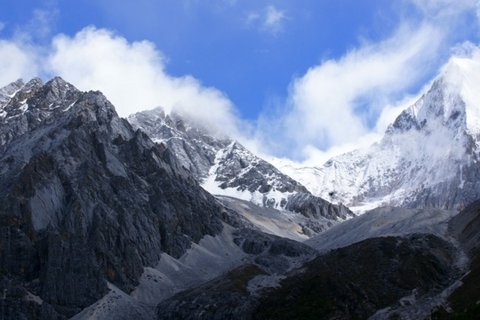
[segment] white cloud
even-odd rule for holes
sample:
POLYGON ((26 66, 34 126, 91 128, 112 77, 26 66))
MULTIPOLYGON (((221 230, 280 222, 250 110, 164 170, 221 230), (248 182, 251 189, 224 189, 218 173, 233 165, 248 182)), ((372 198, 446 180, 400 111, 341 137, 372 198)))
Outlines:
POLYGON ((468 10, 476 10, 480 3, 480 1, 476 0, 411 0, 411 2, 421 10, 422 10, 426 18, 441 18, 457 16, 461 13, 468 10))
MULTIPOLYGON (((320 65, 310 68, 302 77, 295 79, 291 85, 287 106, 276 125, 267 127, 274 129, 267 134, 267 144, 272 145, 268 139, 281 137, 283 151, 305 158, 321 153, 332 154, 332 146, 337 150, 345 150, 354 145, 362 144, 378 136, 366 120, 373 115, 378 116, 384 107, 398 94, 411 86, 429 69, 429 62, 435 55, 440 45, 442 37, 436 30, 425 24, 415 31, 407 27, 401 27, 391 38, 379 43, 366 43, 361 47, 349 52, 340 59, 323 61, 320 65)), ((261 122, 265 126, 274 119, 265 114, 261 122)))
POLYGON ((274 32, 278 32, 281 28, 282 24, 286 17, 284 11, 279 10, 272 5, 271 5, 266 8, 265 22, 264 20, 264 23, 265 27, 266 27, 274 32))
POLYGON ((168 75, 165 69, 165 60, 162 55, 151 42, 143 41, 130 43, 124 38, 104 29, 97 29, 93 27, 87 27, 72 37, 64 35, 59 35, 54 38, 52 50, 47 63, 50 72, 61 76, 83 90, 101 90, 112 102, 121 116, 126 116, 134 112, 160 106, 169 111, 173 110, 186 114, 194 120, 208 128, 229 134, 238 135, 237 122, 232 103, 223 93, 214 88, 205 87, 197 80, 191 76, 175 77, 168 75))
POLYGON ((50 8, 34 9, 29 22, 24 25, 15 26, 13 40, 11 41, 34 44, 37 44, 34 46, 38 47, 40 43, 47 43, 50 41, 52 34, 52 27, 58 17, 59 13, 58 9, 54 7, 48 7, 50 8))
POLYGON ((0 21, 0 33, 5 27, 6 26, 4 22, 0 21))
POLYGON ((20 78, 29 79, 39 74, 36 52, 33 48, 19 42, 0 40, 0 87, 4 86, 20 78))
POLYGON ((204 86, 192 76, 173 77, 165 71, 165 60, 161 52, 156 49, 154 44, 148 41, 130 42, 108 30, 87 27, 72 37, 64 35, 55 36, 50 45, 43 47, 29 44, 31 39, 20 33, 13 39, 0 41, 0 87, 20 78, 28 80, 36 76, 48 78, 58 75, 82 90, 101 90, 114 105, 119 115, 124 117, 132 113, 161 106, 168 112, 174 111, 183 114, 198 124, 213 132, 233 136, 245 141, 246 124, 241 124, 232 103, 225 94, 214 88, 204 86))
POLYGON ((254 26, 261 31, 267 32, 275 35, 282 31, 284 26, 284 23, 287 17, 285 11, 277 9, 274 5, 269 5, 260 11, 250 12, 247 16, 246 21, 248 25, 254 26))
POLYGON ((408 0, 418 8, 421 15, 420 21, 406 20, 393 36, 381 42, 373 43, 364 43, 337 59, 324 61, 320 64, 311 68, 302 76, 291 82, 287 101, 273 117, 265 113, 259 121, 262 128, 270 128, 268 133, 256 133, 259 141, 269 146, 271 152, 295 158, 309 165, 320 165, 331 157, 357 148, 367 146, 381 138, 388 125, 392 123, 399 113, 415 101, 418 95, 405 97, 405 92, 419 85, 417 81, 437 68, 459 40, 455 36, 461 29, 466 15, 480 12, 480 0, 408 0))
MULTIPOLYGON (((378 117, 375 127, 360 135, 351 141, 336 145, 331 146, 325 150, 323 150, 314 145, 309 144, 303 147, 303 155, 304 159, 301 161, 301 165, 310 166, 319 166, 335 156, 349 152, 356 149, 366 148, 381 140, 386 130, 394 121, 399 115, 403 111, 415 103, 420 98, 420 94, 416 95, 409 95, 397 102, 385 106, 378 117)), ((423 92, 430 86, 426 86, 421 92, 423 92)))

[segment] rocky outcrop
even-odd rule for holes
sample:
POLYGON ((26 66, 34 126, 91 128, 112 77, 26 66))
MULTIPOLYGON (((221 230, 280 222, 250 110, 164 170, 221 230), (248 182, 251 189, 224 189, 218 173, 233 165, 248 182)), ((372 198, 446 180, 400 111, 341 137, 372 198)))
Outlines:
POLYGON ((0 286, 5 294, 0 311, 3 319, 36 318, 50 319, 70 317, 103 296, 107 291, 108 281, 127 293, 135 287, 144 267, 156 265, 163 251, 177 258, 194 242, 198 242, 205 234, 215 235, 222 230, 221 215, 222 209, 213 197, 203 190, 189 172, 180 167, 171 153, 153 142, 142 132, 133 130, 128 122, 118 117, 112 105, 100 92, 81 92, 58 77, 44 84, 37 78, 24 85, 1 109, 4 116, 0 118, 0 275, 0 286))
POLYGON ((128 120, 134 128, 143 130, 154 141, 169 147, 175 155, 182 166, 189 170, 198 181, 202 181, 207 178, 210 168, 214 165, 215 161, 216 153, 230 144, 231 140, 226 137, 215 138, 205 129, 200 125, 194 125, 176 113, 167 114, 161 107, 156 109, 136 113, 128 117, 128 120))
POLYGON ((324 217, 331 220, 340 219, 345 220, 353 217, 352 212, 345 206, 341 204, 336 205, 329 202, 321 198, 313 196, 309 193, 298 193, 290 197, 285 209, 295 212, 298 212, 302 214, 307 217, 316 218, 324 217))

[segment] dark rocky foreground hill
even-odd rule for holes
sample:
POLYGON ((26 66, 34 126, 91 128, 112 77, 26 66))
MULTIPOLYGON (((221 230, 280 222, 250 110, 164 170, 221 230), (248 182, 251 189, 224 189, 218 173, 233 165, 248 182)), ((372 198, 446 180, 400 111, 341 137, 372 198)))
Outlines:
MULTIPOLYGON (((264 271, 256 266, 252 265, 236 269, 226 275, 197 288, 179 294, 161 303, 157 309, 158 319, 320 319, 366 319, 376 314, 379 310, 387 308, 394 309, 416 299, 428 299, 438 294, 447 286, 453 283, 461 272, 453 265, 456 257, 455 249, 447 242, 433 235, 414 235, 407 237, 390 237, 369 239, 319 256, 301 267, 285 275, 275 288, 256 292, 251 291, 251 281, 263 275, 264 271)), ((381 316, 377 319, 389 319, 390 315, 381 316)))
POLYGON ((453 217, 447 211, 439 219, 432 215, 433 211, 417 209, 405 214, 409 209, 388 208, 372 211, 366 219, 362 216, 349 220, 347 228, 334 227, 328 231, 330 242, 334 239, 332 233, 337 232, 338 244, 330 243, 315 257, 298 268, 283 274, 278 279, 265 278, 265 272, 261 265, 245 265, 196 288, 182 292, 160 303, 157 308, 157 319, 380 319, 478 319, 480 315, 478 304, 480 293, 478 283, 480 272, 479 255, 480 249, 480 205, 477 201, 453 217), (370 229, 381 228, 381 237, 367 238, 350 244, 342 239, 345 229, 352 233, 364 230, 370 220, 370 229), (270 286, 256 290, 254 285, 261 280, 270 279, 270 286), (393 214, 404 212, 401 218, 387 218, 386 210, 393 214), (429 218, 432 225, 428 228, 416 225, 426 223, 429 218), (413 220, 409 225, 401 219, 413 220), (359 231, 354 228, 357 221, 359 231), (370 219, 377 214, 378 219, 370 219))
POLYGON ((437 309, 432 315, 433 319, 480 319, 480 222, 480 201, 476 201, 466 208, 450 221, 449 226, 450 231, 454 237, 458 240, 461 246, 469 256, 470 261, 468 265, 468 271, 460 280, 459 287, 448 297, 448 304, 437 309))

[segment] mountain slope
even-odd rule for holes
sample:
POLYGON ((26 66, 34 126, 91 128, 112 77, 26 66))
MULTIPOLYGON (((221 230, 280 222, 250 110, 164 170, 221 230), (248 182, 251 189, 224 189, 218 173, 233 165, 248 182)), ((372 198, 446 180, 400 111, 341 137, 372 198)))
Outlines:
POLYGON ((163 251, 177 258, 207 234, 214 235, 222 230, 221 214, 224 210, 213 197, 203 190, 187 171, 177 165, 169 150, 163 150, 140 131, 134 131, 127 121, 119 118, 106 98, 99 92, 81 92, 58 77, 44 84, 37 78, 25 84, 17 83, 1 107, 0 130, 0 271, 0 285, 5 295, 2 305, 4 319, 28 318, 63 319, 71 316, 102 297, 112 285, 127 293, 136 287, 145 267, 156 265, 163 251))
POLYGON ((480 201, 476 201, 463 210, 449 222, 449 229, 451 233, 458 241, 470 258, 470 262, 468 266, 468 272, 460 279, 459 286, 456 287, 454 292, 448 297, 448 307, 442 306, 434 313, 436 319, 476 319, 480 317, 480 306, 478 302, 480 298, 480 288, 478 285, 480 278, 480 236, 478 231, 480 227, 480 201))
POLYGON ((447 228, 449 220, 458 213, 455 211, 450 211, 439 209, 415 209, 401 208, 384 207, 377 208, 343 223, 335 226, 324 232, 306 241, 305 243, 315 248, 321 252, 347 246, 370 238, 390 236, 404 236, 417 233, 430 234, 443 238, 448 238, 447 228))
POLYGON ((450 209, 463 207, 480 197, 480 168, 478 160, 479 150, 480 124, 480 53, 476 52, 469 57, 455 57, 446 65, 441 74, 432 84, 429 90, 413 105, 401 113, 389 127, 381 141, 367 148, 357 150, 332 158, 321 167, 313 168, 303 168, 283 167, 282 170, 288 173, 307 186, 315 194, 331 201, 341 203, 360 211, 385 205, 424 208, 428 207, 450 209), (325 186, 319 189, 318 185, 325 186))
POLYGON ((253 319, 292 319, 296 318, 309 319, 424 319, 430 315, 430 304, 444 288, 454 282, 459 272, 453 265, 456 255, 453 247, 447 242, 432 235, 412 235, 408 237, 386 237, 369 239, 322 255, 290 274, 288 278, 281 282, 281 286, 266 294, 253 312, 253 319), (416 307, 425 303, 428 307, 424 309, 416 307))
POLYGON ((389 319, 399 315, 402 319, 421 319, 429 315, 431 307, 417 309, 415 302, 428 304, 447 286, 452 283, 459 273, 453 263, 456 257, 454 249, 448 242, 432 235, 412 235, 408 237, 386 237, 370 239, 321 255, 297 268, 277 278, 270 287, 259 291, 255 289, 255 284, 264 280, 264 271, 256 265, 247 265, 236 269, 196 288, 182 292, 162 302, 157 309, 157 319, 343 319, 366 319, 371 316, 378 315, 377 319, 389 319), (388 315, 386 308, 391 308, 392 312, 388 315), (398 309, 402 313, 394 313, 398 309))

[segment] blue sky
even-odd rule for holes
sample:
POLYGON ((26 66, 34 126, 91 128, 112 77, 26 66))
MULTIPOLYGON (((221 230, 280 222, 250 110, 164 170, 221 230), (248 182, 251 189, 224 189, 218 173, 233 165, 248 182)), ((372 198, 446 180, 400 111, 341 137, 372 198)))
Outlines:
POLYGON ((324 59, 338 57, 356 45, 364 38, 379 40, 389 35, 394 29, 400 16, 397 10, 411 11, 398 5, 385 5, 386 1, 372 0, 359 0, 340 1, 339 5, 332 1, 305 0, 295 1, 229 1, 225 0, 189 1, 168 0, 112 1, 101 0, 91 1, 45 1, 43 5, 37 1, 8 1, 0 14, 0 20, 6 24, 2 34, 9 36, 20 26, 28 25, 34 16, 33 10, 44 10, 51 13, 50 34, 61 33, 73 35, 87 25, 113 30, 130 41, 147 39, 155 43, 168 59, 167 70, 172 75, 190 74, 199 79, 206 85, 218 88, 227 94, 237 107, 242 116, 248 119, 255 119, 263 106, 273 96, 284 96, 287 88, 293 77, 305 73, 307 69, 324 59), (262 15, 270 5, 283 15, 275 26, 262 28, 260 21, 249 22, 249 16, 256 13, 262 15))
POLYGON ((46 78, 59 74, 82 89, 100 89, 115 103, 121 115, 162 104, 167 109, 177 109, 189 113, 201 123, 216 121, 215 128, 237 138, 266 153, 302 160, 339 147, 360 144, 361 140, 370 141, 369 135, 384 130, 383 123, 387 113, 394 113, 395 107, 419 91, 438 71, 455 49, 469 41, 476 45, 479 39, 477 0, 392 0, 347 0, 339 1, 305 0, 158 0, 116 1, 111 0, 47 1, 23 1, 3 0, 0 15, 0 57, 23 57, 14 63, 0 64, 5 70, 0 78, 1 86, 13 76, 26 77, 36 75, 46 78), (128 88, 139 94, 136 99, 125 97, 128 88), (138 81, 108 81, 109 76, 115 79, 130 78, 138 81), (141 90, 160 91, 154 96, 141 90))

